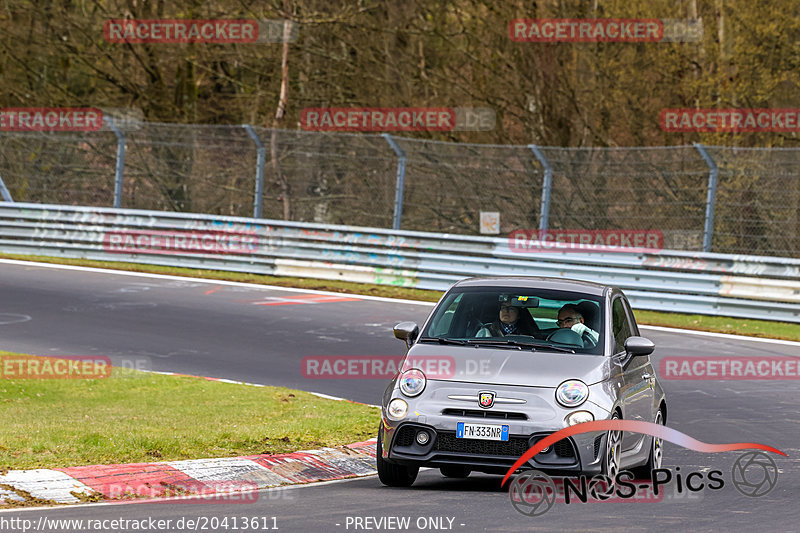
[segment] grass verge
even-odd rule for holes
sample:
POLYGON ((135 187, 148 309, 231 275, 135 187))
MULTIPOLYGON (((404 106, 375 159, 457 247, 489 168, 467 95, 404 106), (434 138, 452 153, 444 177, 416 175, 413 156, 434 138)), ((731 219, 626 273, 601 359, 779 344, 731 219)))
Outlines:
MULTIPOLYGON (((302 278, 280 277, 264 275, 149 265, 144 264, 47 257, 0 254, 2 258, 101 268, 182 276, 209 279, 215 279, 326 291, 359 294, 433 302, 437 302, 443 293, 439 291, 431 291, 404 287, 302 278)), ((800 341, 800 324, 791 324, 768 321, 725 317, 694 315, 637 310, 636 317, 639 324, 643 324, 780 339, 800 341)))
MULTIPOLYGON (((379 410, 361 404, 324 399, 305 392, 275 387, 255 387, 187 377, 152 374, 114 367, 109 377, 98 379, 0 379, 0 472, 12 469, 50 468, 92 464, 151 462, 261 454, 272 454, 353 443, 374 437, 379 423, 379 410)), ((41 361, 47 358, 0 352, 0 359, 28 357, 41 361)))
POLYGON ((731 334, 758 337, 781 339, 795 341, 800 341, 800 324, 785 323, 768 321, 737 318, 699 315, 688 315, 673 313, 665 313, 641 310, 635 310, 636 321, 641 325, 643 324, 731 334))

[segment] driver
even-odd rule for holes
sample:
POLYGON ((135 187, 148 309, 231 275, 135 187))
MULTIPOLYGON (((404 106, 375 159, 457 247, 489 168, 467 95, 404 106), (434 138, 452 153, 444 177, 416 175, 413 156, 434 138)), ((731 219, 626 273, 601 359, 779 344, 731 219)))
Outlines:
POLYGON ((483 325, 476 335, 476 337, 501 337, 509 335, 522 335, 533 336, 539 329, 536 325, 531 316, 523 307, 512 305, 512 298, 508 297, 503 298, 501 297, 498 317, 492 323, 483 325))
POLYGON ((596 346, 599 339, 599 333, 585 325, 583 317, 575 304, 566 304, 559 310, 558 315, 557 324, 559 328, 568 328, 580 335, 586 347, 592 347, 596 346))

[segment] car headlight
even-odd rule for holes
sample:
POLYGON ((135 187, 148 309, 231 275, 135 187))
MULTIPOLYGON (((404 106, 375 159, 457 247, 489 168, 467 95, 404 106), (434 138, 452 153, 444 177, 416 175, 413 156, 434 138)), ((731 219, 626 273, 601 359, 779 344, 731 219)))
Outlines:
POLYGON ((565 419, 567 426, 573 426, 581 423, 594 421, 594 416, 591 412, 585 411, 576 411, 570 413, 565 419))
POLYGON ((589 394, 588 386, 583 382, 579 380, 567 380, 560 384, 556 390, 556 399, 563 407, 571 408, 579 406, 585 402, 589 394))
POLYGON ((403 399, 396 398, 391 400, 388 406, 387 412, 390 418, 397 420, 405 418, 408 413, 408 405, 403 399))
POLYGON ((419 395, 424 390, 426 383, 426 378, 423 372, 418 369, 411 369, 402 373, 399 379, 400 389, 403 394, 409 397, 414 397, 419 395))

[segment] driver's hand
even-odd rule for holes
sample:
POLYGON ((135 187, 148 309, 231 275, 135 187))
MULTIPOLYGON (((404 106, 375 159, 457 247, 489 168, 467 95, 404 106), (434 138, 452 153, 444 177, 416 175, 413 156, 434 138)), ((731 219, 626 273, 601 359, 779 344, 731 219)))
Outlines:
POLYGON ((583 337, 585 333, 593 342, 596 345, 599 339, 599 333, 586 326, 585 324, 579 322, 574 324, 570 329, 583 337))

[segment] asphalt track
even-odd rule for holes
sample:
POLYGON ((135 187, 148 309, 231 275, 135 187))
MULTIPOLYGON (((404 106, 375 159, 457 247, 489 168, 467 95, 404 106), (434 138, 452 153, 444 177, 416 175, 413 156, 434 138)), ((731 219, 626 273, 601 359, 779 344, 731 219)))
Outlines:
MULTIPOLYGON (((545 515, 530 518, 515 512, 498 476, 474 475, 464 480, 445 479, 435 470, 423 471, 412 489, 387 489, 374 477, 260 493, 257 502, 247 504, 170 502, 125 504, 98 504, 43 510, 0 511, 0 531, 21 531, 14 518, 26 519, 39 526, 39 519, 172 520, 171 527, 148 529, 152 531, 269 531, 276 524, 280 531, 546 531, 569 529, 589 531, 797 531, 800 526, 800 445, 797 380, 682 381, 662 380, 669 403, 668 426, 708 443, 759 442, 781 449, 788 457, 774 456, 780 472, 776 488, 758 499, 742 495, 730 484, 732 465, 741 452, 704 454, 667 443, 664 464, 685 474, 719 469, 727 483, 722 489, 676 494, 674 483, 662 501, 558 503, 545 515), (410 518, 408 528, 393 521, 377 523, 390 517, 410 518), (259 520, 257 528, 244 529, 244 518, 259 520), (187 527, 187 519, 200 519, 196 527, 187 527)), ((391 327, 401 320, 423 321, 431 307, 409 303, 356 299, 343 301, 318 294, 184 279, 167 279, 0 263, 0 349, 44 355, 107 355, 117 364, 297 388, 378 404, 386 380, 305 379, 299 361, 308 355, 402 355, 404 345, 392 337, 391 327)), ((657 344, 654 361, 666 356, 800 356, 800 344, 773 343, 661 330, 642 331, 657 344)), ((108 528, 84 531, 144 531, 107 522, 108 528)), ((75 523, 60 528, 49 522, 47 531, 81 531, 75 523)))

